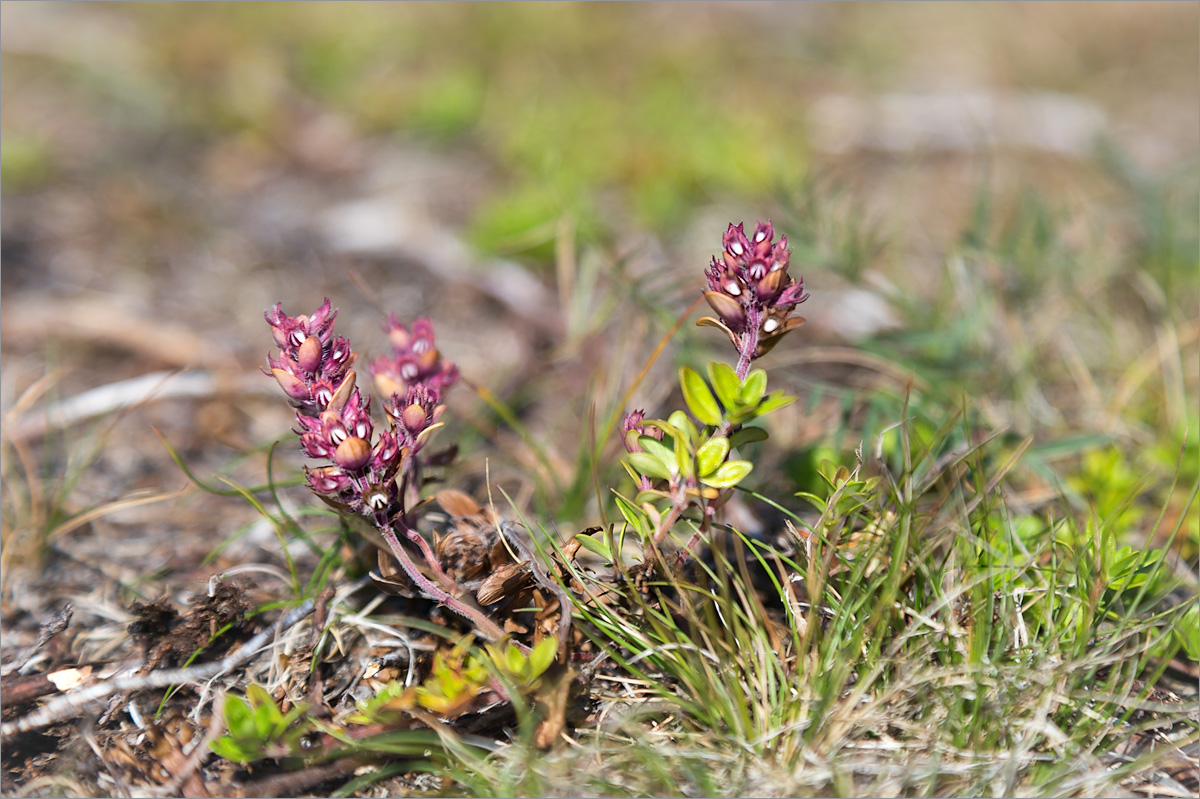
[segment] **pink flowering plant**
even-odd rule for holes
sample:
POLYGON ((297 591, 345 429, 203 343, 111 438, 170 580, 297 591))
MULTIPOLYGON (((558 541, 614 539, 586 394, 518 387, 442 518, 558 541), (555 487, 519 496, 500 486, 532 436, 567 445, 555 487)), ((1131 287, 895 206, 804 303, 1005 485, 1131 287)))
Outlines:
POLYGON ((446 575, 429 542, 414 527, 407 510, 419 499, 423 447, 441 425, 441 397, 457 380, 457 368, 439 357, 430 320, 418 318, 411 331, 391 316, 385 326, 393 350, 369 366, 377 386, 384 395, 386 429, 376 431, 369 400, 356 385, 356 374, 351 368, 357 358, 346 339, 332 334, 336 313, 328 299, 311 315, 287 316, 279 303, 264 314, 280 351, 277 357, 268 357, 269 374, 274 376, 296 410, 297 433, 303 453, 320 464, 305 468, 309 488, 331 506, 346 514, 366 518, 380 534, 403 571, 424 595, 471 621, 482 635, 494 641, 504 636, 500 627, 478 608, 459 598, 460 587, 446 575), (430 574, 420 568, 400 536, 415 547, 430 574))
MULTIPOLYGON (((405 594, 404 584, 469 621, 477 633, 492 641, 504 637, 503 626, 484 609, 505 585, 499 578, 519 565, 502 563, 472 601, 460 577, 485 569, 492 562, 481 553, 490 543, 457 534, 431 540, 418 531, 414 510, 421 504, 426 445, 443 423, 443 398, 459 379, 458 368, 439 353, 431 320, 420 318, 408 326, 391 314, 383 326, 391 350, 369 362, 369 373, 383 409, 382 420, 372 415, 372 399, 357 386, 356 355, 347 339, 333 333, 337 313, 327 298, 312 314, 287 315, 278 303, 264 314, 279 351, 268 358, 268 368, 295 409, 300 448, 312 462, 304 468, 308 487, 339 513, 364 520, 377 532, 398 569, 382 556, 379 583, 386 590, 405 594), (464 557, 485 566, 463 568, 464 557)), ((727 334, 737 353, 736 365, 709 363, 705 376, 686 366, 678 372, 685 409, 654 420, 639 409, 626 415, 620 431, 628 457, 624 465, 638 488, 632 499, 617 493, 617 502, 628 523, 639 532, 648 556, 642 567, 646 576, 663 561, 661 549, 672 530, 694 507, 700 524, 680 551, 676 563, 684 563, 711 528, 730 492, 750 474, 754 464, 738 455, 738 447, 768 438, 758 420, 795 400, 779 390, 768 394, 766 372, 748 367, 804 320, 791 314, 808 296, 801 281, 789 275, 786 237, 775 242, 772 224, 759 222, 750 238, 741 225, 730 225, 723 238, 724 251, 708 268, 705 298, 720 318, 702 317, 698 324, 718 327, 727 334)), ((580 534, 569 553, 585 547, 616 563, 617 555, 603 539, 580 534)), ((570 626, 565 606, 560 627, 570 626)))
MULTIPOLYGON (((670 532, 692 507, 699 511, 700 524, 679 555, 682 563, 711 531, 714 519, 733 491, 753 470, 753 462, 737 456, 739 447, 769 438, 766 429, 754 423, 795 401, 782 391, 767 392, 767 372, 748 367, 805 320, 791 315, 797 305, 808 298, 801 281, 787 274, 789 253, 785 236, 776 243, 771 222, 758 222, 751 240, 744 233, 744 224, 730 225, 723 238, 724 252, 720 260, 714 257, 706 273, 709 289, 703 295, 720 318, 702 317, 698 325, 717 327, 727 334, 737 353, 736 368, 720 361, 707 364, 707 378, 686 365, 679 370, 680 389, 687 411, 675 410, 664 419, 647 419, 643 410, 629 412, 620 430, 628 457, 624 464, 639 491, 632 500, 618 494, 617 500, 624 517, 655 555, 670 532)), ((595 538, 584 538, 584 545, 612 561, 617 558, 610 545, 595 538)))

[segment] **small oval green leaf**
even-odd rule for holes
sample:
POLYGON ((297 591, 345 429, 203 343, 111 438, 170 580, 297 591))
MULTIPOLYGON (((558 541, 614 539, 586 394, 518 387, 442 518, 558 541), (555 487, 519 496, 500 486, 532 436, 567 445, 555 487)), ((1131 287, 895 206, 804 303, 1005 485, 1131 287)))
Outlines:
POLYGON ((767 375, 764 369, 755 369, 748 374, 746 379, 740 388, 740 400, 744 405, 755 406, 764 398, 767 382, 767 375))
POLYGON ((765 429, 757 427, 744 427, 733 434, 730 438, 730 443, 731 447, 735 447, 751 443, 762 441, 768 439, 768 433, 765 429))
POLYGON ((644 451, 659 460, 667 468, 670 470, 675 458, 673 449, 654 438, 649 436, 640 436, 638 442, 644 451))
POLYGON ((729 439, 724 436, 714 436, 697 450, 696 456, 698 472, 702 480, 705 476, 713 474, 724 461, 728 454, 730 447, 729 439))
POLYGON ((701 483, 717 488, 728 488, 736 485, 749 474, 754 466, 748 461, 739 460, 726 462, 719 467, 713 475, 701 478, 701 483))
POLYGON ((708 372, 712 386, 719 401, 727 410, 731 410, 739 405, 742 387, 734 369, 724 362, 709 362, 708 367, 708 372))
POLYGON ((719 425, 722 420, 721 409, 707 384, 701 375, 694 370, 685 366, 680 369, 680 383, 684 399, 693 415, 702 422, 709 425, 719 425))
POLYGON ((677 438, 680 434, 685 437, 686 441, 694 445, 699 444, 699 433, 695 425, 689 417, 682 411, 675 411, 668 417, 668 424, 673 430, 678 431, 677 438))
POLYGON ((665 464, 653 455, 644 452, 642 453, 634 453, 629 456, 629 460, 632 466, 641 474, 653 478, 670 479, 672 473, 665 464))

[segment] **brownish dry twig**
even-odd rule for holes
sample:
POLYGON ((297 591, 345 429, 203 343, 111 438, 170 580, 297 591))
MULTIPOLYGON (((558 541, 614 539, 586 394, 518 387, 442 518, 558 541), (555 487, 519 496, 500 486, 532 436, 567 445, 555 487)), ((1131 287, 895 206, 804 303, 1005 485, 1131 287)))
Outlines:
POLYGON ((267 645, 273 636, 295 625, 314 612, 315 600, 309 599, 284 615, 271 626, 253 637, 238 651, 218 661, 189 667, 156 671, 141 675, 110 680, 73 691, 55 699, 38 709, 18 719, 0 725, 0 741, 7 741, 17 735, 62 721, 82 713, 90 704, 117 693, 167 687, 187 682, 208 680, 226 671, 234 669, 250 660, 267 645))
POLYGON ((74 611, 73 605, 66 603, 60 611, 40 625, 38 639, 32 646, 25 650, 11 663, 0 669, 0 676, 5 676, 24 667, 49 641, 68 627, 74 611))

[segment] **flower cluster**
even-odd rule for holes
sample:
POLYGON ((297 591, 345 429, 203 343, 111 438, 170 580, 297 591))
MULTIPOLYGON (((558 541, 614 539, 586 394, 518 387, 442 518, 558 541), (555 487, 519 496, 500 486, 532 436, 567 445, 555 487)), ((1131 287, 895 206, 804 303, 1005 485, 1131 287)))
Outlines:
POLYGON ((280 349, 279 358, 268 358, 269 374, 273 375, 300 415, 315 416, 333 403, 335 396, 343 403, 354 383, 351 370, 356 357, 345 338, 332 336, 337 311, 332 309, 328 298, 314 314, 290 317, 283 313, 279 302, 264 314, 275 340, 280 349))
POLYGON ((458 380, 458 370, 452 363, 442 360, 435 344, 432 322, 425 318, 419 318, 414 322, 411 331, 392 314, 383 326, 393 350, 391 356, 381 356, 371 363, 370 370, 380 395, 384 397, 398 396, 403 398, 411 386, 421 384, 434 393, 436 399, 458 380))
POLYGON ((332 462, 324 466, 305 469, 310 488, 332 504, 355 513, 385 515, 398 497, 395 478, 406 455, 394 430, 375 434, 370 412, 370 398, 364 398, 355 384, 355 372, 350 370, 356 358, 347 339, 332 334, 336 314, 327 298, 321 307, 311 315, 286 316, 279 302, 264 315, 280 348, 279 358, 268 357, 269 374, 274 376, 295 407, 301 448, 308 457, 332 462))
POLYGON ((417 319, 410 330, 392 314, 383 326, 392 347, 391 355, 378 357, 369 365, 379 395, 386 397, 385 409, 402 446, 414 456, 436 428, 444 407, 440 403, 443 393, 458 380, 458 370, 454 364, 441 358, 436 346, 432 324, 426 317, 417 319))
POLYGON ((774 243, 774 231, 770 222, 758 222, 751 240, 744 234, 744 224, 730 225, 723 238, 724 252, 721 259, 714 257, 706 273, 709 289, 704 296, 719 318, 703 317, 697 324, 721 328, 739 352, 738 377, 744 381, 751 361, 765 354, 788 332, 804 322, 802 317, 789 318, 797 305, 808 298, 802 279, 796 280, 787 274, 789 257, 786 236, 774 243))

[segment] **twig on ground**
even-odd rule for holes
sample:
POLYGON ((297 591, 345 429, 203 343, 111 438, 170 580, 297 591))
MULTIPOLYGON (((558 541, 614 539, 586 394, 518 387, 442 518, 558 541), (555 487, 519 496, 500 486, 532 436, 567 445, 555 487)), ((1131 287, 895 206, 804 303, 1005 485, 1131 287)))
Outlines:
POLYGON ((362 762, 356 758, 346 757, 325 765, 314 766, 298 771, 265 778, 241 786, 241 794, 247 796, 297 796, 303 791, 315 785, 351 774, 361 766, 362 762))
POLYGON ((529 564, 530 571, 536 582, 558 598, 560 605, 560 619, 558 632, 559 642, 559 656, 565 659, 568 650, 571 621, 571 598, 567 590, 551 577, 544 565, 527 544, 517 536, 508 534, 507 525, 501 524, 499 530, 500 534, 510 543, 516 546, 529 564))
POLYGON ((0 725, 0 741, 6 741, 19 734, 42 728, 82 713, 86 707, 95 702, 117 693, 138 691, 209 679, 246 663, 267 646, 273 636, 295 625, 314 612, 315 600, 309 599, 284 615, 270 627, 251 638, 241 649, 216 662, 181 668, 156 671, 141 675, 114 679, 74 691, 52 700, 42 707, 14 721, 0 725))
POLYGON ((71 620, 74 609, 72 604, 66 603, 60 611, 40 625, 38 639, 34 644, 22 652, 14 661, 0 669, 0 676, 6 676, 15 671, 19 671, 26 666, 33 657, 54 637, 67 628, 71 620))

